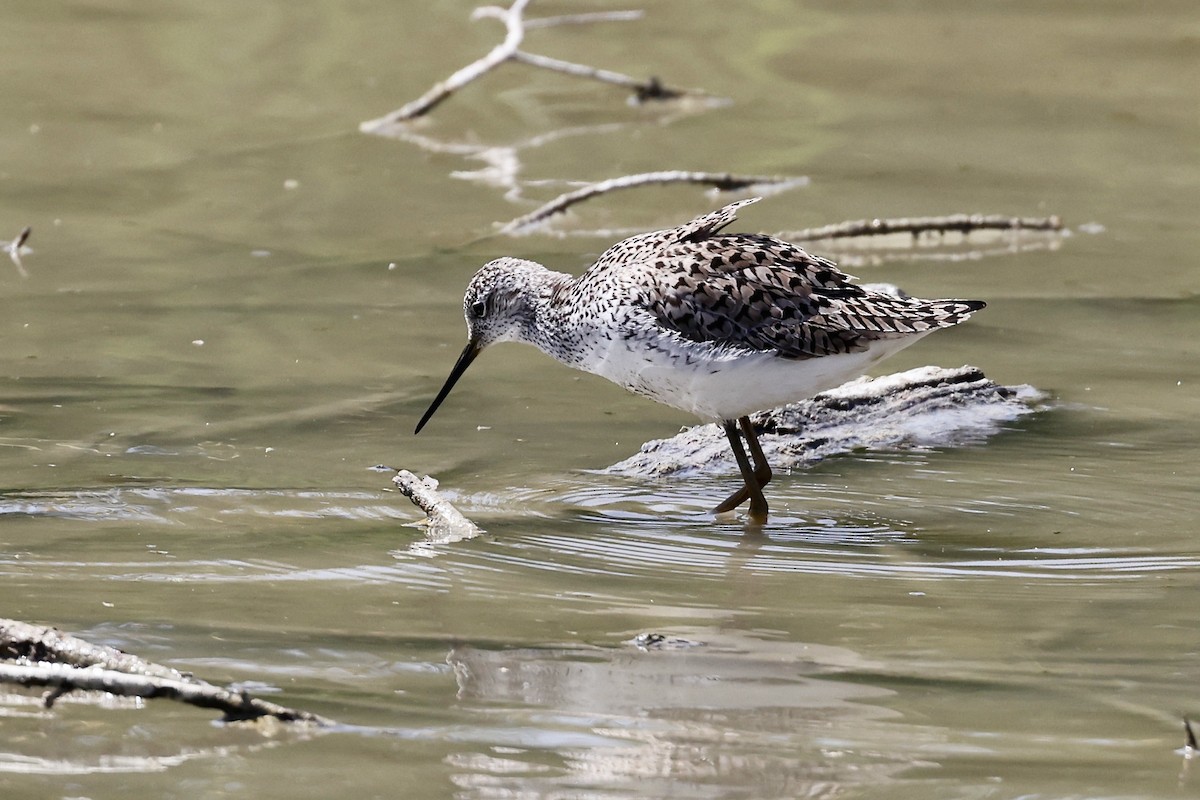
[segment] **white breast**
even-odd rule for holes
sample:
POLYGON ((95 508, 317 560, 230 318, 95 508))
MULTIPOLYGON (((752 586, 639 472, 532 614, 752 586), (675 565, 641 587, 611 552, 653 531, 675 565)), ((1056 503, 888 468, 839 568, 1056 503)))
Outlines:
POLYGON ((900 338, 874 341, 864 352, 817 357, 803 360, 787 359, 771 354, 715 347, 710 344, 671 339, 615 341, 607 348, 595 350, 579 368, 604 377, 634 392, 695 415, 705 421, 731 420, 758 411, 805 399, 862 375, 875 364, 920 339, 923 335, 911 335, 900 338))

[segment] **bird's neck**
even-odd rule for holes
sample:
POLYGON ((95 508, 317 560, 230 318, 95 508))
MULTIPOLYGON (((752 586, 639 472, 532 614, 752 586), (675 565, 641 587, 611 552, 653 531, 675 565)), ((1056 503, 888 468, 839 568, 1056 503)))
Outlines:
POLYGON ((576 279, 568 274, 547 270, 541 271, 526 287, 526 299, 530 313, 526 317, 519 336, 521 340, 538 348, 548 355, 569 365, 576 366, 578 345, 582 335, 581 324, 585 322, 574 307, 576 303, 576 279))

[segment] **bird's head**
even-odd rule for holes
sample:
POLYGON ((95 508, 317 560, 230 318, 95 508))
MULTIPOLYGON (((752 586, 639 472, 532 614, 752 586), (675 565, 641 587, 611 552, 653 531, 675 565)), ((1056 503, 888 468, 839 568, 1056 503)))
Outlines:
POLYGON ((506 341, 525 341, 534 317, 533 302, 549 273, 542 265, 527 260, 505 257, 486 263, 470 281, 464 295, 463 309, 468 331, 468 341, 443 386, 417 425, 414 433, 419 433, 475 358, 489 345, 506 341))

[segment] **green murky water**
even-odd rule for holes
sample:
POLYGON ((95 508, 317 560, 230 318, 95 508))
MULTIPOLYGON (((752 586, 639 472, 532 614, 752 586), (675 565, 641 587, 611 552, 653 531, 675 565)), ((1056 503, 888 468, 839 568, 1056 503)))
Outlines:
MULTIPOLYGON (((320 736, 216 727, 205 711, 164 703, 117 711, 63 701, 49 714, 11 695, 0 704, 0 789, 5 797, 1095 797, 1191 797, 1199 784, 1181 755, 1180 715, 1198 712, 1197 390, 1200 29, 1192 3, 742 3, 655 2, 640 22, 530 31, 527 49, 708 90, 733 102, 718 109, 629 108, 620 92, 510 65, 444 104, 418 132, 433 142, 502 146, 547 137, 517 150, 524 201, 508 201, 485 161, 424 143, 361 135, 356 126, 409 100, 499 40, 499 22, 468 22, 469 3, 10 3, 0 95, 0 239, 32 225, 25 277, 0 262, 0 615, 50 625, 337 719, 347 727, 320 736), (462 345, 461 288, 482 261, 511 253, 577 272, 614 236, 481 237, 574 182, 667 168, 810 176, 811 182, 743 212, 745 229, 778 231, 860 217, 955 213, 1062 214, 1073 234, 1052 246, 964 261, 905 259, 851 267, 864 280, 894 282, 918 294, 985 298, 991 306, 968 325, 909 349, 888 366, 977 364, 996 380, 1049 392, 1049 408, 985 442, 942 451, 857 453, 781 478, 769 488, 776 516, 759 539, 703 515, 732 477, 646 482, 595 473, 690 420, 516 346, 488 352, 418 439, 410 431, 462 345), (381 462, 432 473, 488 536, 422 550, 416 511, 368 466, 381 462), (648 631, 685 641, 649 651, 630 641, 648 631)), ((558 230, 645 229, 675 224, 721 202, 695 188, 651 188, 582 205, 558 230)), ((613 7, 557 3, 544 13, 613 7)))

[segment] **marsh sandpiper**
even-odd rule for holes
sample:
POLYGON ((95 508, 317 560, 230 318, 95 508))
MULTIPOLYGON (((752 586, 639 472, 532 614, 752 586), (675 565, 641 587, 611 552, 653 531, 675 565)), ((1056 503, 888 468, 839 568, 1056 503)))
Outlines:
POLYGON ((765 522, 769 508, 762 490, 772 476, 749 414, 811 397, 853 378, 932 331, 958 324, 986 305, 975 300, 926 300, 875 292, 855 284, 831 262, 775 237, 761 234, 721 233, 741 207, 758 200, 754 198, 735 202, 674 228, 633 236, 610 247, 578 278, 517 258, 499 258, 484 265, 470 281, 463 302, 469 340, 439 392, 415 428, 419 433, 478 354, 490 344, 507 341, 529 343, 566 365, 607 378, 629 390, 722 426, 745 484, 714 508, 716 513, 731 511, 749 499, 751 520, 765 522))

